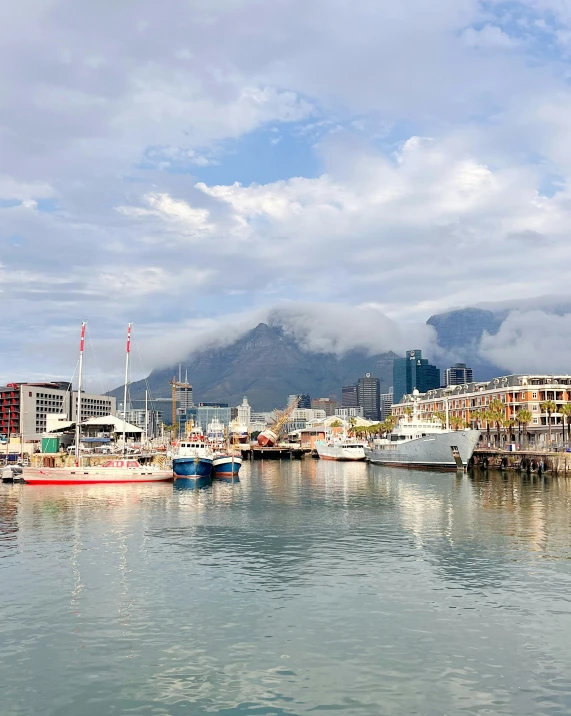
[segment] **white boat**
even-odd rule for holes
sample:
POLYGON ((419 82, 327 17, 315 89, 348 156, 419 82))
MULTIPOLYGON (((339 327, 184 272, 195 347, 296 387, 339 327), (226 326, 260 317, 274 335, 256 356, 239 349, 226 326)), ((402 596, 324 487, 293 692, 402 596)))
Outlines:
POLYGON ((365 450, 366 458, 373 463, 403 467, 448 470, 466 469, 481 434, 479 430, 451 430, 438 421, 422 420, 418 413, 417 404, 413 401, 413 414, 409 417, 403 417, 387 438, 374 440, 373 447, 365 450))
POLYGON ((99 466, 83 467, 79 466, 67 467, 32 467, 24 468, 24 479, 27 484, 36 485, 102 484, 156 482, 172 481, 173 477, 172 470, 165 470, 148 465, 141 465, 138 460, 126 460, 110 460, 99 466))
MULTIPOLYGON (((83 466, 84 459, 81 454, 81 413, 84 345, 85 347, 85 321, 81 327, 78 388, 77 399, 75 445, 75 462, 74 466, 52 467, 25 467, 23 473, 23 478, 26 483, 34 485, 121 483, 159 482, 173 480, 172 470, 167 470, 151 465, 143 465, 137 460, 130 459, 114 460, 109 460, 100 465, 94 466, 83 466)), ((127 336, 126 380, 125 387, 125 406, 126 402, 131 335, 131 324, 129 324, 127 336)), ((123 419, 123 445, 126 446, 125 433, 126 423, 123 419)))
POLYGON ((315 447, 320 459, 328 460, 349 461, 360 461, 365 460, 365 444, 357 441, 346 436, 317 441, 316 440, 315 447))
POLYGON ((218 418, 213 418, 213 420, 208 424, 206 434, 207 439, 212 443, 220 443, 225 441, 225 428, 224 424, 219 421, 218 418))

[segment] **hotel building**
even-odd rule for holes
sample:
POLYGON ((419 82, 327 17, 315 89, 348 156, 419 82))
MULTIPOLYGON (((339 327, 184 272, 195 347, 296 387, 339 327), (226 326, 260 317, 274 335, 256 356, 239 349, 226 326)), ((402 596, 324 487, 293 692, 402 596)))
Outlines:
MULTIPOLYGON (((504 404, 505 419, 514 419, 519 410, 528 410, 533 417, 526 429, 531 438, 539 442, 543 441, 548 430, 548 414, 541 409, 541 404, 546 401, 555 401, 556 409, 551 416, 552 433, 559 428, 563 428, 562 416, 559 410, 562 406, 571 402, 571 375, 511 375, 495 378, 489 382, 476 382, 430 390, 418 396, 418 408, 423 417, 429 418, 438 412, 446 412, 447 406, 450 418, 455 417, 461 419, 474 428, 485 430, 486 424, 482 417, 492 401, 497 400, 504 404)), ((392 414, 398 417, 405 415, 405 409, 413 404, 413 395, 409 393, 403 396, 400 402, 392 406, 392 414)))

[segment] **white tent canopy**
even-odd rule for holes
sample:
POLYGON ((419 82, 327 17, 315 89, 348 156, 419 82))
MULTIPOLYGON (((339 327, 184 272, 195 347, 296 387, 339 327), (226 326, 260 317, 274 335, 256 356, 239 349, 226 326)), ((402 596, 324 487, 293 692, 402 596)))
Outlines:
POLYGON ((110 432, 118 434, 122 434, 124 432, 129 435, 140 435, 144 432, 142 429, 134 425, 128 423, 122 419, 112 415, 108 415, 106 416, 96 417, 90 418, 83 422, 82 426, 86 428, 99 428, 102 430, 106 429, 110 432))

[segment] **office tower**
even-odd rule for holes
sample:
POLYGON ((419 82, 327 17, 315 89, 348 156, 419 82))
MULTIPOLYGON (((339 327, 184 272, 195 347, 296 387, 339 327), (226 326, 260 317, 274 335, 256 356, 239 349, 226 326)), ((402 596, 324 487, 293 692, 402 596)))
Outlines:
POLYGON ((393 363, 393 373, 394 403, 399 403, 404 394, 411 394, 415 388, 422 393, 432 389, 436 389, 440 387, 440 372, 437 367, 429 363, 427 359, 422 358, 422 354, 421 350, 411 350, 406 352, 405 358, 396 358, 393 363))
POLYGON ((464 363, 457 363, 444 371, 444 383, 445 387, 456 385, 468 384, 473 382, 473 370, 464 363))
POLYGON ((358 380, 357 389, 358 405, 363 408, 363 414, 366 419, 374 421, 380 420, 380 379, 373 377, 371 373, 366 373, 364 377, 358 380))
POLYGON ((357 385, 347 385, 342 387, 342 407, 357 407, 358 405, 357 385))

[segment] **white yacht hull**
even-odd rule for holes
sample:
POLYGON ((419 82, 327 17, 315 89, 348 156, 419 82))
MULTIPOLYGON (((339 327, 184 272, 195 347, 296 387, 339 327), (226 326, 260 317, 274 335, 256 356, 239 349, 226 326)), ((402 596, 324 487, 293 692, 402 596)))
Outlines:
POLYGON ((317 442, 315 447, 320 459, 328 460, 349 461, 364 461, 366 456, 364 448, 360 446, 348 448, 346 447, 331 445, 321 445, 317 442))
POLYGON ((480 437, 480 432, 476 430, 465 430, 431 434, 424 437, 402 442, 396 441, 382 447, 365 448, 366 458, 372 463, 411 468, 421 468, 447 470, 454 470, 466 468, 480 437))
POLYGON ((24 468, 23 479, 28 484, 42 485, 99 484, 157 482, 173 480, 172 470, 160 470, 152 467, 140 466, 136 468, 81 467, 67 468, 50 468, 46 467, 36 468, 24 468))

